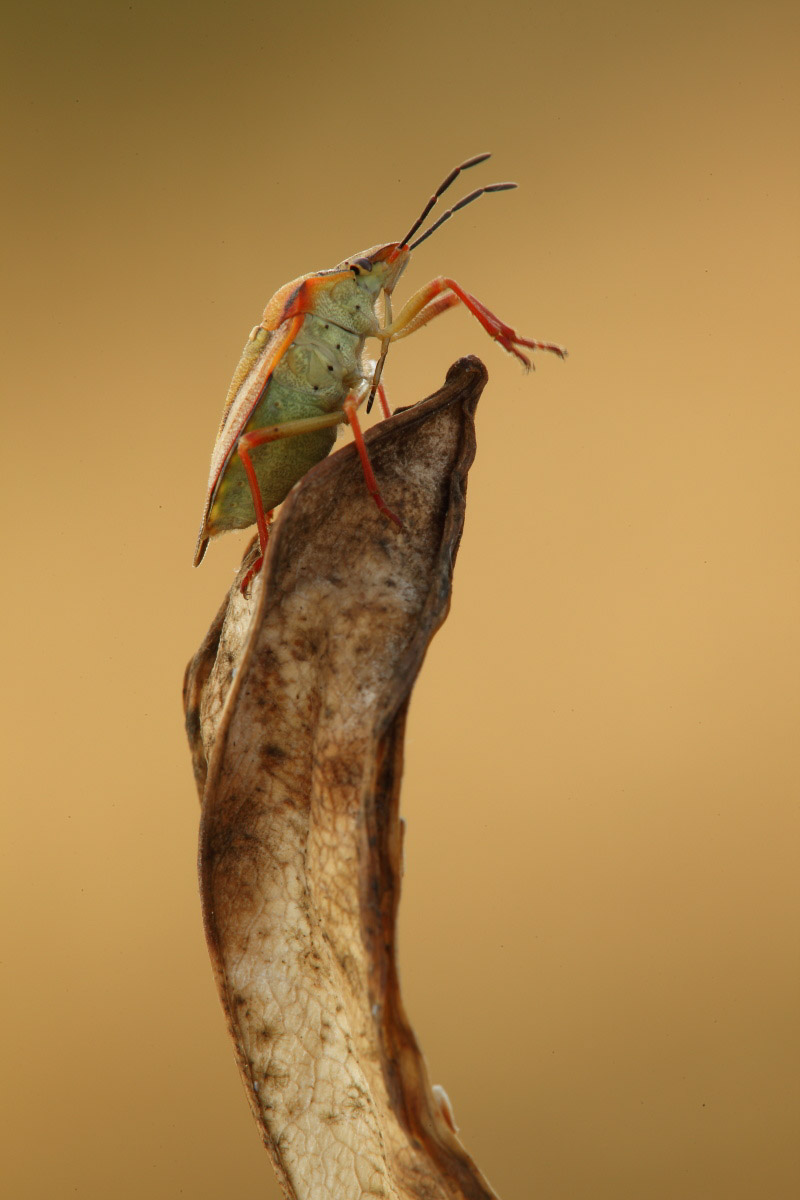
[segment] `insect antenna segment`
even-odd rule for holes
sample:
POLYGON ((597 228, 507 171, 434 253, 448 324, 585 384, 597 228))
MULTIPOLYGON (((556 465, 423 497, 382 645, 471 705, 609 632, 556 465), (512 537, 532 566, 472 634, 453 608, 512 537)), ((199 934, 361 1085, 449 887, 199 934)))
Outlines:
POLYGON ((451 186, 462 172, 485 161, 490 157, 490 153, 484 153, 472 157, 453 169, 430 198, 420 215, 400 243, 401 246, 406 246, 423 223, 441 195, 451 186))
POLYGON ((430 228, 412 243, 408 247, 409 251, 414 250, 456 212, 471 203, 482 195, 488 193, 514 189, 518 184, 511 182, 506 182, 486 186, 472 192, 440 216, 430 228))

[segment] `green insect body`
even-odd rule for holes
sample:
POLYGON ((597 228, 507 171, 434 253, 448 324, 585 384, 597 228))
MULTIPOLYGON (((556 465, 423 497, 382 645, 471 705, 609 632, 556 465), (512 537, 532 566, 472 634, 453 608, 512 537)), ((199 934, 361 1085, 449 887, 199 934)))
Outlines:
MULTIPOLYGON (((342 289, 327 304, 319 294, 321 314, 307 314, 297 335, 279 360, 243 433, 341 411, 344 401, 352 392, 363 392, 371 377, 364 374, 363 359, 366 332, 357 332, 342 325, 348 315, 341 302, 341 291, 357 292, 359 309, 369 313, 373 333, 379 326, 368 290, 356 281, 340 280, 332 290, 342 289)), ((277 507, 300 478, 331 451, 337 436, 336 424, 322 429, 266 443, 253 453, 253 462, 265 511, 277 507)), ((224 530, 245 528, 257 521, 253 500, 245 469, 238 455, 232 454, 222 475, 208 516, 207 531, 211 536, 224 530)), ((247 373, 266 346, 271 335, 259 325, 245 348, 235 378, 247 373)))
POLYGON ((195 555, 195 566, 201 561, 209 539, 224 531, 257 524, 261 553, 241 585, 244 591, 264 560, 271 512, 305 474, 331 451, 339 423, 350 422, 368 488, 380 511, 401 528, 401 523, 384 502, 372 471, 356 410, 367 396, 379 395, 385 416, 390 415, 380 380, 389 344, 412 333, 455 304, 464 304, 494 339, 528 366, 532 365, 519 346, 549 350, 563 357, 567 352, 555 344, 524 339, 451 278, 439 276, 416 292, 392 321, 391 294, 414 249, 455 212, 486 192, 506 190, 515 184, 495 184, 476 190, 442 215, 424 234, 411 241, 437 200, 461 172, 489 157, 481 154, 454 169, 432 197, 404 239, 371 248, 329 270, 304 275, 281 288, 268 303, 261 322, 251 332, 230 387, 212 458, 207 498, 195 555), (381 341, 381 354, 376 366, 364 355, 367 337, 381 341), (383 325, 378 311, 383 298, 383 325))

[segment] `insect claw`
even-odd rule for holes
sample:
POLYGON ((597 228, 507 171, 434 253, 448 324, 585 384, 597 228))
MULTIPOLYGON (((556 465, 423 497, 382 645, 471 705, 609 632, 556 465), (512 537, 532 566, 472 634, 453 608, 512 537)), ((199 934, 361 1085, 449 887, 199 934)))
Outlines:
POLYGON ((397 517, 385 504, 379 507, 381 512, 396 525, 399 530, 403 531, 404 527, 403 523, 399 517, 397 517))
POLYGON ((509 336, 504 332, 492 335, 504 349, 513 354, 521 360, 525 366, 526 370, 535 370, 535 363, 522 353, 517 347, 521 345, 532 349, 549 351, 564 359, 569 356, 567 350, 563 347, 555 344, 525 339, 517 335, 509 336))
POLYGON ((374 488, 368 485, 368 491, 381 514, 394 523, 399 530, 404 530, 404 526, 401 520, 388 506, 376 486, 374 488))
POLYGON ((557 344, 539 341, 535 341, 517 337, 518 344, 524 345, 533 349, 544 350, 551 352, 563 359, 568 356, 567 350, 563 347, 557 344))
POLYGON ((517 357, 522 363, 526 372, 536 369, 533 362, 517 348, 515 344, 501 335, 496 337, 497 341, 503 349, 517 357))
POLYGON ((240 588, 242 595, 246 597, 251 583, 254 578, 259 572, 263 564, 263 555, 259 555, 251 567, 247 572, 242 581, 240 588))

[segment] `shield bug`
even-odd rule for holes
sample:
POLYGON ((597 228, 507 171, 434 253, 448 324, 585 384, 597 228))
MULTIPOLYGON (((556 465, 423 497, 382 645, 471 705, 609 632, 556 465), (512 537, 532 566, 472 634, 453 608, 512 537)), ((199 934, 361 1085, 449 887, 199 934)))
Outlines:
POLYGON ((565 358, 566 350, 556 344, 523 338, 450 277, 438 276, 416 292, 393 319, 390 297, 413 251, 455 213, 485 194, 515 188, 515 183, 496 183, 476 189, 441 215, 423 234, 419 232, 436 203, 461 173, 489 158, 481 153, 453 169, 431 197, 403 239, 361 251, 332 268, 306 274, 281 287, 268 303, 261 321, 251 331, 230 386, 212 458, 207 497, 193 563, 199 566, 210 538, 224 531, 257 525, 261 553, 241 584, 243 592, 263 563, 272 511, 305 473, 331 451, 339 424, 350 423, 368 490, 380 511, 400 528, 401 522, 385 503, 372 470, 356 412, 368 395, 367 413, 377 393, 385 416, 390 415, 380 377, 390 344, 413 333, 451 307, 462 303, 494 340, 529 368, 533 365, 521 348, 546 350, 565 358), (366 338, 380 339, 381 349, 376 365, 365 357, 366 338), (378 314, 383 299, 383 320, 378 314))

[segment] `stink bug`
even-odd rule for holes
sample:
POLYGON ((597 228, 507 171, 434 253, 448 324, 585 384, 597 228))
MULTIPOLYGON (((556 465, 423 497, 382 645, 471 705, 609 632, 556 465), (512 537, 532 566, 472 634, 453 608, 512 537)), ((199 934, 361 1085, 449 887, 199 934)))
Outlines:
POLYGON ((380 511, 399 527, 403 526, 383 500, 371 467, 356 411, 369 394, 368 412, 377 393, 385 416, 390 415, 380 377, 390 344, 414 332, 454 305, 463 303, 491 337, 529 368, 533 365, 519 347, 551 351, 563 358, 567 352, 559 345, 523 338, 450 277, 438 276, 413 295, 393 320, 390 296, 413 251, 456 212, 484 194, 514 188, 515 183, 496 183, 473 191, 437 219, 426 231, 413 240, 437 201, 463 171, 488 159, 488 153, 468 159, 450 172, 402 240, 370 248, 331 268, 299 277, 276 291, 249 337, 230 386, 212 458, 207 497, 194 560, 199 566, 210 538, 222 532, 257 524, 261 553, 241 584, 243 592, 263 563, 272 511, 301 477, 331 451, 339 424, 350 422, 368 489, 380 511), (367 337, 379 338, 382 348, 376 365, 363 357, 367 337), (376 311, 383 295, 383 324, 376 311))

